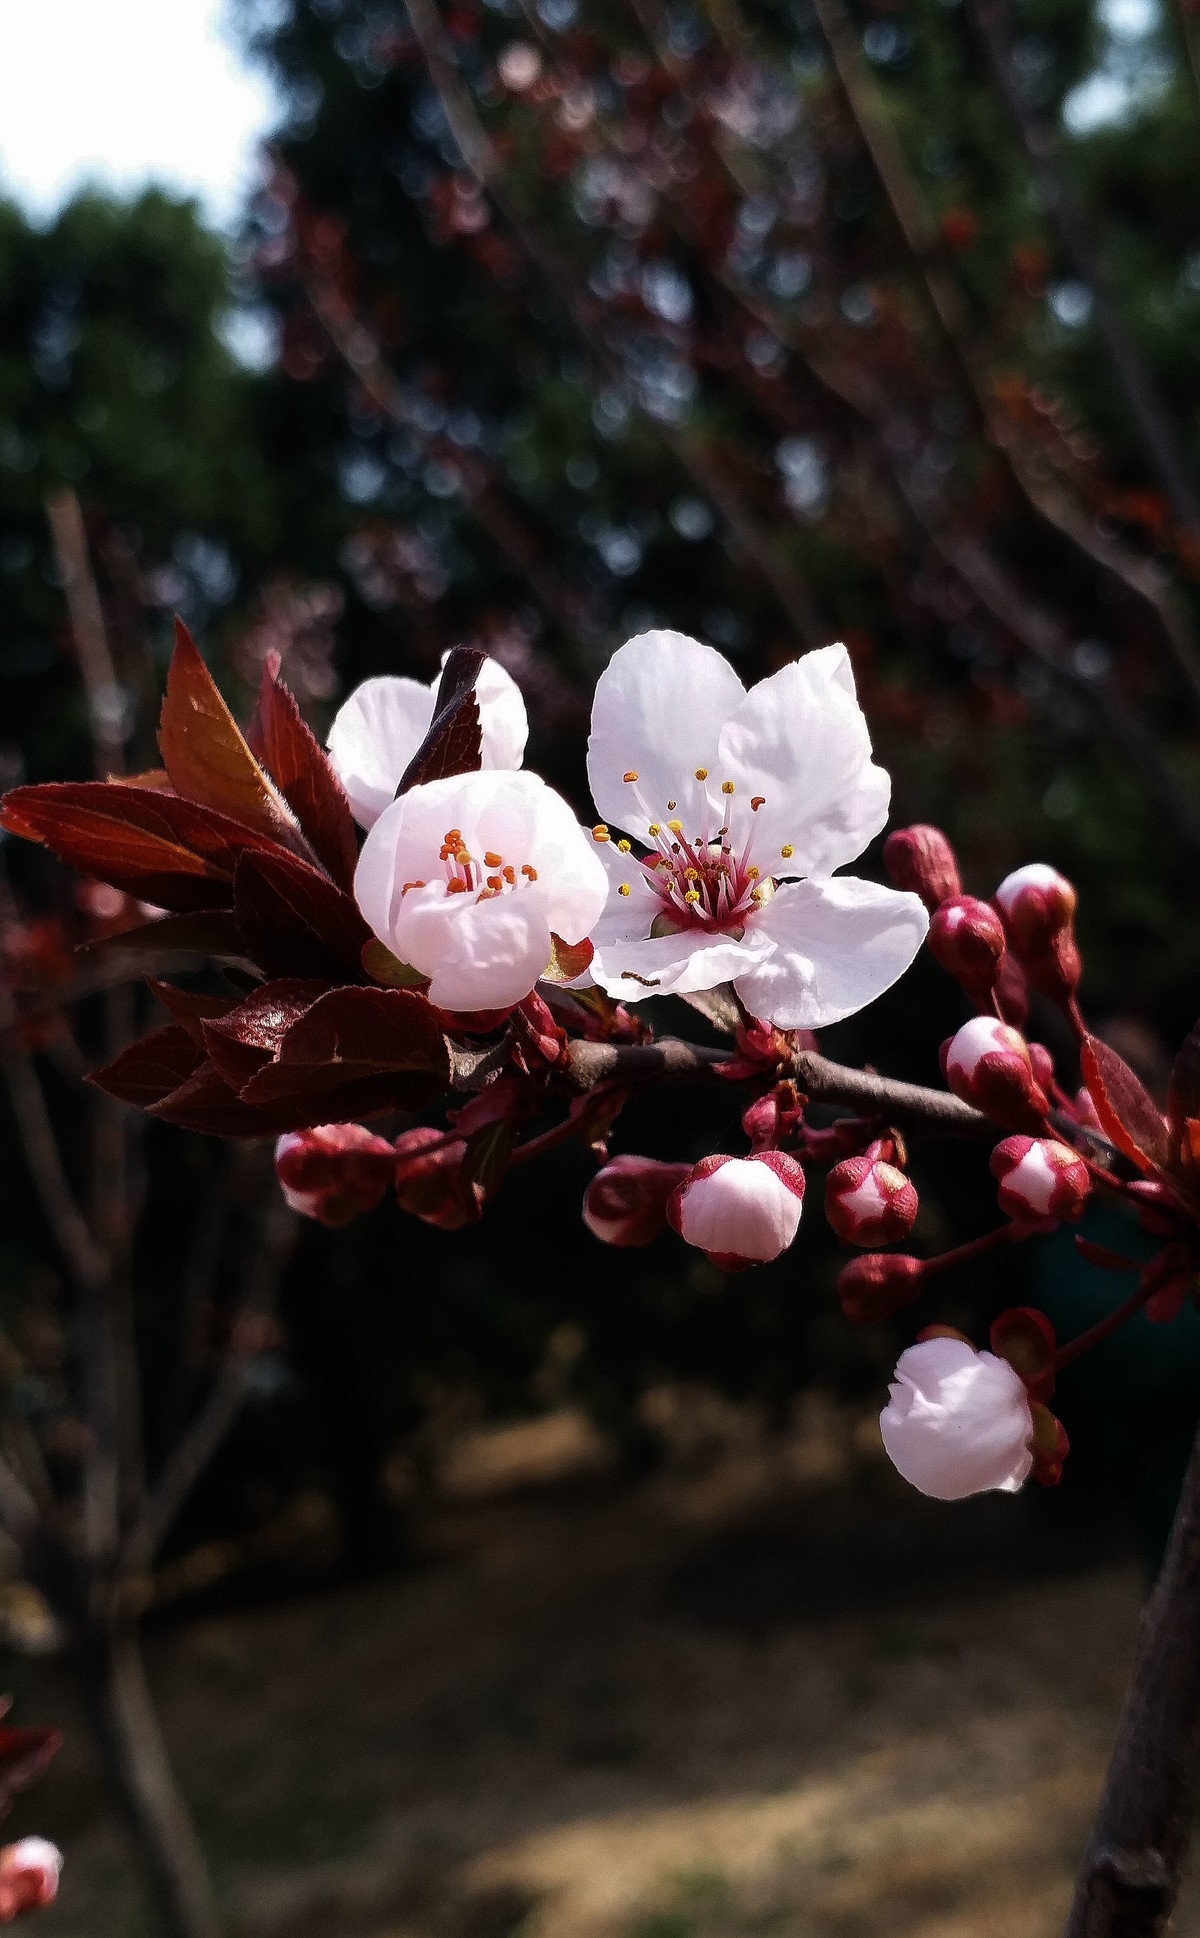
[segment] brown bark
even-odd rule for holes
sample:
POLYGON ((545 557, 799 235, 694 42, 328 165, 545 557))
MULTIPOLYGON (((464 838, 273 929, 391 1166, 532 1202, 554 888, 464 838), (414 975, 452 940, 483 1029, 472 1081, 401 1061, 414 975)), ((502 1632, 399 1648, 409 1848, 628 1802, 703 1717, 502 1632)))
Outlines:
POLYGON ((1140 1620, 1134 1669, 1103 1794, 1080 1872, 1064 1938, 1155 1938, 1167 1928, 1176 1901, 1193 1830, 1200 1772, 1200 1435, 1190 1461, 1168 1550, 1159 1579, 1140 1620))
POLYGON ((202 1851, 187 1806, 178 1789, 158 1723, 136 1632, 129 1626, 118 1626, 86 1640, 75 1661, 84 1700, 118 1803, 140 1852, 163 1938, 221 1938, 221 1928, 202 1851))

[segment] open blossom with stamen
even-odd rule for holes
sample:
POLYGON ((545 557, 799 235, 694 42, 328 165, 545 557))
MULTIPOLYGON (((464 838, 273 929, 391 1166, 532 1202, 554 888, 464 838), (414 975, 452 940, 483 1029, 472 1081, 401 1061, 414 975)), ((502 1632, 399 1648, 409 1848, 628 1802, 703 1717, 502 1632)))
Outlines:
MULTIPOLYGON (((428 685, 405 676, 381 676, 366 680, 348 696, 333 721, 327 740, 331 761, 360 826, 369 829, 394 799, 397 786, 432 722, 438 681, 428 685)), ((524 699, 510 674, 492 658, 486 658, 474 685, 482 733, 482 767, 486 770, 521 768, 528 728, 524 699)))
POLYGON ((383 812, 368 833, 356 871, 355 892, 362 913, 378 938, 398 957, 430 979, 428 997, 437 1006, 455 1012, 508 1007, 527 997, 550 962, 554 935, 573 945, 585 940, 599 918, 607 898, 607 877, 593 844, 565 801, 537 776, 527 771, 466 773, 413 787, 383 812))
POLYGON ((694 992, 731 980, 750 1013, 783 1029, 824 1027, 854 1013, 879 996, 908 967, 926 932, 928 915, 918 896, 832 872, 858 855, 887 820, 889 777, 872 762, 868 728, 857 701, 849 658, 841 645, 813 651, 746 691, 728 663, 713 649, 675 632, 655 631, 634 637, 616 652, 597 683, 587 761, 593 797, 605 821, 593 833, 611 881, 608 905, 593 935, 592 978, 609 993, 630 1000, 649 993, 694 992))

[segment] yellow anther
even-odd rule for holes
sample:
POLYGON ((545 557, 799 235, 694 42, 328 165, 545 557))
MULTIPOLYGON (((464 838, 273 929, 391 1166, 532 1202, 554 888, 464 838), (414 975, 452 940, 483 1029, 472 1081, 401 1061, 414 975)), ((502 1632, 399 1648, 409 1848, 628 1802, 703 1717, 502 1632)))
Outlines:
POLYGON ((694 881, 699 879, 699 871, 694 867, 688 867, 685 871, 685 879, 694 881))
POLYGON ((682 822, 677 819, 672 819, 667 825, 672 833, 679 835, 683 832, 682 822))
POLYGON ((685 902, 693 905, 699 903, 701 898, 699 892, 694 889, 690 889, 685 893, 684 898, 685 902))
POLYGON ((707 780, 709 772, 706 768, 700 767, 695 770, 695 778, 699 781, 703 781, 707 780))
POLYGON ((603 824, 598 824, 592 828, 592 838, 597 842, 604 843, 610 839, 609 830, 607 826, 603 824))
POLYGON ((648 832, 651 838, 657 838, 661 832, 661 825, 656 823, 649 824, 648 832))
POLYGON ((780 851, 781 857, 787 859, 793 858, 794 850, 793 844, 784 844, 780 851))
POLYGON ((637 770, 628 770, 623 775, 623 781, 628 784, 637 782, 639 778, 639 774, 637 770))
POLYGON ((730 781, 724 781, 721 785, 721 789, 722 793, 728 796, 732 796, 735 792, 735 784, 730 781))
POLYGON ((631 888, 629 884, 622 883, 618 889, 618 893, 623 896, 628 897, 631 893, 631 888))
POLYGON ((617 844, 619 851, 625 854, 631 853, 631 844, 629 840, 623 838, 617 844))
POLYGON ((747 877, 751 880, 757 880, 761 872, 758 867, 753 865, 747 869, 747 877))

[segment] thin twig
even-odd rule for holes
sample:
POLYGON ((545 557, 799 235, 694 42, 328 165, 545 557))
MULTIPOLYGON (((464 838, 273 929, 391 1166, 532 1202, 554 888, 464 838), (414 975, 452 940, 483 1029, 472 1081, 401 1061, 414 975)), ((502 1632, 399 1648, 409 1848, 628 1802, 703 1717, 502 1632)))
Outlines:
POLYGON ((274 1194, 265 1209, 257 1251, 247 1270, 243 1297, 231 1320, 229 1349, 222 1367, 206 1401, 174 1447, 147 1498, 143 1512, 127 1538, 123 1552, 123 1569, 128 1576, 146 1572, 185 1502, 232 1427, 248 1394, 246 1343, 255 1321, 266 1317, 274 1305, 278 1287, 300 1230, 300 1219, 274 1194))
POLYGON ((1005 13, 996 0, 973 0, 969 9, 1003 100, 1033 171, 1042 206, 1056 227, 1066 257, 1092 295, 1096 324, 1145 459, 1166 495, 1181 526, 1200 532, 1200 501, 1170 415, 1109 288, 1092 241, 1086 216, 1069 188, 1061 166, 1055 128, 1031 109, 1016 78, 1005 13))
POLYGON ((806 647, 822 644, 829 638, 805 578, 760 524, 708 441, 684 427, 668 424, 644 411, 622 363, 609 347, 596 309, 573 266, 561 259, 530 213, 496 151, 457 72, 446 41, 443 25, 433 0, 406 0, 407 12, 435 90, 468 170, 492 199, 605 374, 635 406, 652 432, 668 446, 696 485, 716 506, 742 553, 768 587, 806 647))
MULTIPOLYGON (((799 1051, 788 1068, 806 1094, 816 1102, 848 1105, 870 1116, 940 1134, 975 1139, 994 1138, 1003 1134, 992 1121, 952 1094, 881 1076, 875 1072, 841 1065, 815 1052, 799 1051)), ((667 1037, 655 1043, 634 1045, 573 1040, 569 1048, 570 1071, 582 1090, 603 1082, 631 1084, 665 1080, 712 1077, 732 1060, 728 1052, 667 1037)))

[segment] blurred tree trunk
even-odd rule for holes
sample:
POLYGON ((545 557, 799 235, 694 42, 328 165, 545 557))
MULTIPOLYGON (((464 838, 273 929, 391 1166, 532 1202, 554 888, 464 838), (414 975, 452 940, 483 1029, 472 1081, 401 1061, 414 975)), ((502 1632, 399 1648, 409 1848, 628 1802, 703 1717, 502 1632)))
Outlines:
POLYGON ((1192 1837, 1200 1775, 1200 1434, 1193 1449, 1163 1568, 1140 1620, 1135 1663, 1104 1790, 1083 1862, 1063 1938, 1156 1938, 1169 1927, 1192 1837))
POLYGON ((142 1855, 160 1926, 167 1938, 220 1938, 221 1932, 207 1866, 188 1807, 178 1788, 156 1714, 137 1633, 132 1624, 123 1623, 94 1633, 80 1648, 76 1661, 83 1699, 120 1807, 142 1855))

